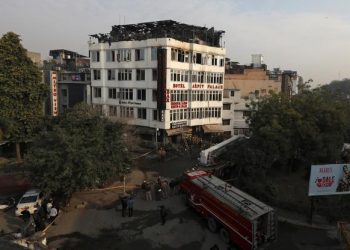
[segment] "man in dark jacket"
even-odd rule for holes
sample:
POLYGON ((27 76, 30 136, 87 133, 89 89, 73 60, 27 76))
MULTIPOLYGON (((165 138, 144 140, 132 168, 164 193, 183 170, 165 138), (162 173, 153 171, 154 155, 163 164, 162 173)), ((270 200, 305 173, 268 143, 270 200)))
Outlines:
POLYGON ((122 212, 122 216, 125 217, 126 215, 126 211, 128 204, 128 197, 125 195, 121 197, 122 212))

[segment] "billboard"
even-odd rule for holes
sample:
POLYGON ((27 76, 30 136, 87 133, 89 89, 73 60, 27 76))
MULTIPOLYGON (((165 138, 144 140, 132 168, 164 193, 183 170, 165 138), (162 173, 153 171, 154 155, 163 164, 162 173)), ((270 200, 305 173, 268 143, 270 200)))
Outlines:
POLYGON ((55 71, 51 71, 50 73, 51 91, 51 98, 52 104, 51 102, 52 108, 52 116, 57 116, 58 114, 58 96, 57 79, 57 72, 55 71))
POLYGON ((310 178, 309 185, 309 196, 332 195, 346 194, 350 194, 350 164, 330 164, 326 165, 312 165, 311 168, 310 178))

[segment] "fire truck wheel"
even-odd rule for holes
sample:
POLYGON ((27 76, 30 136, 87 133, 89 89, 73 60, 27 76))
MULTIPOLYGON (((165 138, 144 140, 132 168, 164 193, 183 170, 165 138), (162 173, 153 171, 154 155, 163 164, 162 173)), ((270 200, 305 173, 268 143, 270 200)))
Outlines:
POLYGON ((218 231, 219 225, 217 221, 212 217, 209 217, 208 220, 208 227, 210 231, 215 233, 216 232, 218 231))
POLYGON ((221 238, 224 243, 229 244, 230 242, 230 236, 228 231, 224 227, 220 229, 220 236, 221 238))

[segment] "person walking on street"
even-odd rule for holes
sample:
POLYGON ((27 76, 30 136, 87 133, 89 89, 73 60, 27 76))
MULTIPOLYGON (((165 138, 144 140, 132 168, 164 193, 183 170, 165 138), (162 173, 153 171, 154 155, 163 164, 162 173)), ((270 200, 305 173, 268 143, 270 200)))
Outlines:
POLYGON ((51 198, 46 205, 46 209, 47 217, 48 220, 50 216, 49 217, 50 211, 53 205, 52 202, 53 202, 51 198))
POLYGON ((122 213, 122 217, 125 217, 126 216, 126 212, 128 205, 128 199, 126 195, 125 195, 121 197, 122 213))
POLYGON ((130 217, 134 216, 133 215, 133 211, 134 199, 132 195, 130 195, 130 196, 127 203, 128 211, 129 218, 130 217))
POLYGON ((161 224, 162 225, 164 225, 166 221, 166 218, 168 214, 164 205, 161 205, 160 208, 161 224))
POLYGON ((49 217, 49 223, 52 223, 52 225, 55 225, 54 221, 58 214, 57 208, 53 206, 50 210, 49 217))

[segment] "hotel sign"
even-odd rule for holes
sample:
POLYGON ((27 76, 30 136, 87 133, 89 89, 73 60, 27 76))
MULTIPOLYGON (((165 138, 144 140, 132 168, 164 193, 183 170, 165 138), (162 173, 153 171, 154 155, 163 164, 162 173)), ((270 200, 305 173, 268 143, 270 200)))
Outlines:
POLYGON ((58 114, 58 93, 57 82, 57 73, 56 71, 52 71, 50 72, 51 88, 51 96, 52 104, 51 102, 52 108, 52 116, 57 116, 58 114))
POLYGON ((173 101, 175 102, 171 102, 171 109, 183 108, 187 108, 187 101, 173 101))
POLYGON ((171 129, 184 127, 187 126, 187 121, 182 121, 180 122, 174 122, 170 124, 171 129))

